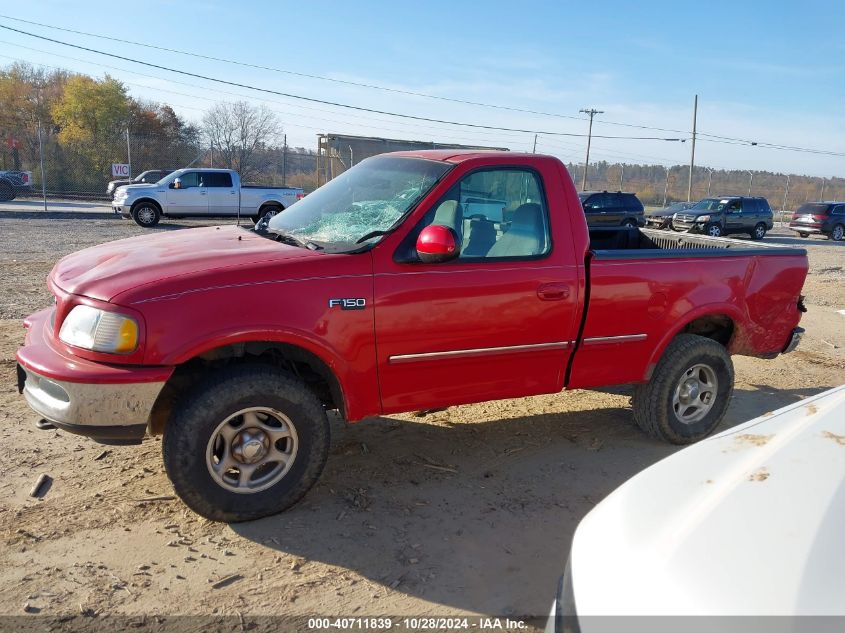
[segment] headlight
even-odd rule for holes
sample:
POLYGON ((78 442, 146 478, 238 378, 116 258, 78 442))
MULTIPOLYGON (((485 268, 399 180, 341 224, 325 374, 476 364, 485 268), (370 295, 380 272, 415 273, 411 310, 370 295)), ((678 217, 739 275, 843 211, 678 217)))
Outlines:
POLYGON ((138 323, 132 318, 121 314, 100 310, 86 305, 79 305, 74 307, 65 319, 62 325, 59 336, 60 340, 72 346, 99 352, 127 354, 136 350, 139 338, 139 330, 138 323))
POLYGON ((710 221, 711 217, 712 216, 707 215, 703 215, 696 218, 696 222, 706 222, 710 221))

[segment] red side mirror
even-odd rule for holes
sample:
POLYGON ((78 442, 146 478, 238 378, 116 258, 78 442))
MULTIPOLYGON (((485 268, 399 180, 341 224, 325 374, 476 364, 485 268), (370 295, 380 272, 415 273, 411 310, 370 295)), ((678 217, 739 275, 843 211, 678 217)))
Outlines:
POLYGON ((425 263, 439 263, 448 261, 458 257, 460 250, 458 243, 459 239, 454 230, 448 227, 440 225, 429 225, 422 230, 417 239, 416 248, 420 260, 425 263))

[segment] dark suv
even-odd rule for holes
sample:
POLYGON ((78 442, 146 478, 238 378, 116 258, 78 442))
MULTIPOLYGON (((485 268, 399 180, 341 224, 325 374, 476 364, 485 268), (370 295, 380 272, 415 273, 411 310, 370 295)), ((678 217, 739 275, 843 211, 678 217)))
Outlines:
POLYGON ((753 239, 762 239, 768 230, 773 229, 773 214, 767 200, 762 197, 729 196, 725 197, 703 199, 687 210, 676 214, 673 219, 672 226, 677 231, 700 232, 715 237, 731 234, 746 233, 753 239))
POLYGON ((789 228, 805 238, 811 234, 824 234, 834 241, 841 241, 845 235, 845 202, 815 202, 803 204, 793 215, 789 228))
POLYGON ((645 225, 644 212, 644 207, 635 194, 631 193, 601 191, 603 192, 583 192, 578 194, 589 226, 620 226, 641 227, 645 225))

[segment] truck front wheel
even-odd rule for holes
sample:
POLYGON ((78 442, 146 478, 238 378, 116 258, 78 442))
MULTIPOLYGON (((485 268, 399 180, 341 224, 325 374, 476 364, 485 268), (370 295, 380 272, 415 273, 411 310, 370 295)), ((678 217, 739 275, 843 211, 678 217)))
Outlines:
POLYGON ((675 444, 688 444, 698 441, 713 432, 725 415, 732 395, 734 383, 734 371, 732 361, 724 346, 713 340, 698 335, 680 334, 670 343, 657 365, 649 383, 636 387, 633 398, 634 418, 639 427, 653 437, 675 444))
POLYGON ((321 403, 304 384, 283 371, 262 365, 239 365, 222 370, 204 381, 178 404, 165 429, 163 447, 165 469, 177 494, 195 513, 212 520, 231 522, 257 519, 283 511, 296 503, 319 478, 327 458, 329 445, 329 424, 321 403))
POLYGON ((159 223, 161 216, 161 211, 155 204, 148 202, 141 202, 131 209, 131 218, 140 226, 146 228, 151 228, 155 226, 159 223))

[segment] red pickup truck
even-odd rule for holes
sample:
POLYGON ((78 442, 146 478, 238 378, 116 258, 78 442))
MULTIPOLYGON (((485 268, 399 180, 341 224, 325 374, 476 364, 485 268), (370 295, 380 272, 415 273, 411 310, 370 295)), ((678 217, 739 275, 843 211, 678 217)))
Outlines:
POLYGON ((138 443, 146 433, 163 436, 163 459, 174 488, 188 506, 207 518, 230 521, 253 519, 286 509, 302 497, 321 474, 330 444, 326 410, 336 409, 349 423, 375 415, 625 383, 635 384, 633 407, 636 423, 651 435, 673 443, 690 443, 712 432, 724 415, 734 389, 731 353, 770 358, 793 349, 800 337, 801 291, 809 265, 803 249, 626 227, 588 230, 578 196, 564 164, 549 155, 448 151, 399 152, 367 159, 276 216, 251 227, 220 226, 168 232, 107 243, 69 255, 56 264, 48 280, 56 305, 28 317, 25 345, 17 352, 19 389, 39 416, 61 428, 109 443, 138 443))

